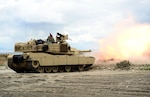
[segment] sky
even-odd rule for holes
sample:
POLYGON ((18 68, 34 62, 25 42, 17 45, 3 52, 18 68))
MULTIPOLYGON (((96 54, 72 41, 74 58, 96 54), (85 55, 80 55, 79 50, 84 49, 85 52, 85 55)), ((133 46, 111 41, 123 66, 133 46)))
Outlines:
POLYGON ((0 53, 7 52, 13 52, 14 48, 14 44, 17 42, 25 42, 31 39, 46 39, 50 32, 55 37, 57 32, 64 34, 68 34, 71 40, 68 40, 71 46, 80 49, 89 49, 96 50, 101 48, 100 40, 106 38, 104 37, 110 36, 114 29, 118 23, 127 19, 132 16, 136 22, 142 24, 146 23, 149 24, 150 22, 150 10, 149 12, 150 6, 150 0, 0 0, 0 53))

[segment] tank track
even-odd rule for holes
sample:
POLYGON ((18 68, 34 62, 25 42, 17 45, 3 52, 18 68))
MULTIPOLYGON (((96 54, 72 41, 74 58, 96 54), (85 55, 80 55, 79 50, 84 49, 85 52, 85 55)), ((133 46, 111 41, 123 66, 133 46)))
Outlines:
POLYGON ((88 70, 92 65, 93 64, 79 65, 68 65, 54 66, 38 66, 36 67, 32 65, 32 62, 27 62, 26 67, 25 65, 26 68, 21 69, 23 68, 18 68, 14 67, 16 66, 20 64, 15 64, 16 65, 14 66, 14 64, 9 64, 8 65, 11 69, 18 73, 54 73, 69 72, 79 72, 88 70))

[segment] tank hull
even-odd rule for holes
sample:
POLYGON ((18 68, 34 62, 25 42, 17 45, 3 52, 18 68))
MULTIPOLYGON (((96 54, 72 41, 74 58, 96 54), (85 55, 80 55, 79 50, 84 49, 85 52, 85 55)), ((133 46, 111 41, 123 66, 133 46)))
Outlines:
POLYGON ((66 72, 77 71, 81 71, 86 70, 93 65, 95 58, 93 57, 88 57, 76 55, 54 55, 46 53, 42 53, 43 52, 39 53, 28 53, 28 57, 27 54, 17 55, 13 55, 9 57, 8 58, 8 66, 15 71, 19 73, 22 72, 38 72, 42 73, 47 72, 45 73, 58 72, 66 72))

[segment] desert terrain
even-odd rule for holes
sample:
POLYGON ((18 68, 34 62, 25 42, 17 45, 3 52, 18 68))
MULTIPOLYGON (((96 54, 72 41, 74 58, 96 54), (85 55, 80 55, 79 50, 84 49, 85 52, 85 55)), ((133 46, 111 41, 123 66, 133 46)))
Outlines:
POLYGON ((0 65, 6 64, 7 62, 7 58, 8 54, 0 54, 0 65))
POLYGON ((134 66, 129 70, 121 70, 117 69, 115 70, 111 68, 114 66, 103 66, 97 65, 86 71, 80 72, 60 73, 17 73, 9 69, 7 69, 1 68, 0 73, 0 97, 150 97, 150 70, 146 70, 136 69, 140 67, 134 66))

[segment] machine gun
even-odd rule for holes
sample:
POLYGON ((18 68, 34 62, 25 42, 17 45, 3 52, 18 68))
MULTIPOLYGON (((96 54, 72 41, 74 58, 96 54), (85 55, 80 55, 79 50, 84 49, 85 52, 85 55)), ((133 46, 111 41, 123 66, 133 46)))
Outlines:
POLYGON ((59 43, 57 42, 62 43, 66 41, 64 40, 68 40, 68 35, 64 35, 64 34, 57 33, 56 38, 56 42, 59 43))

